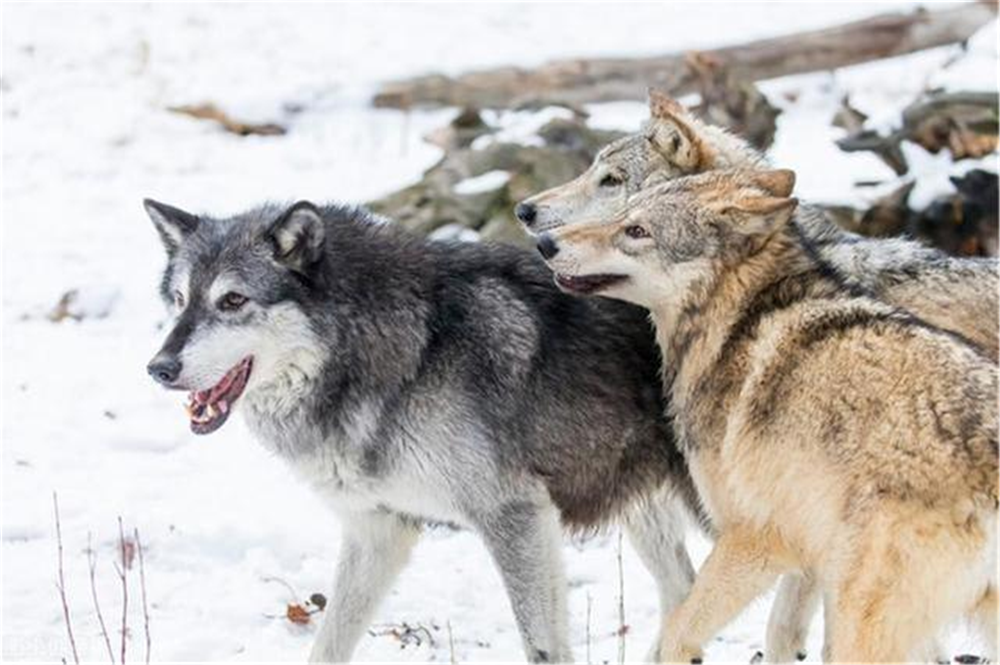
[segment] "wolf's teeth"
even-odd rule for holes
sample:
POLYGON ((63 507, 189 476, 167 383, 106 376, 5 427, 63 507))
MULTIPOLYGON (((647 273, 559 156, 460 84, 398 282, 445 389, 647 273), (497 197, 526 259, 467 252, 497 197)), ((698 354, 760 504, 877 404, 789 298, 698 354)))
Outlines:
POLYGON ((228 412, 229 408, 229 405, 227 401, 223 400, 219 402, 219 407, 220 411, 224 414, 228 412))

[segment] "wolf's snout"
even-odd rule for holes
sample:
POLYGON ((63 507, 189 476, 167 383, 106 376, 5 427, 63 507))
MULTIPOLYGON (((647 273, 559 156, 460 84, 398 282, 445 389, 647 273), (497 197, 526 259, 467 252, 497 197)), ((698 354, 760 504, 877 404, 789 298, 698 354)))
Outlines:
POLYGON ((534 204, 526 202, 522 202, 517 204, 514 211, 516 218, 526 225, 530 226, 535 221, 537 213, 537 209, 534 204))
POLYGON ((559 250, 558 246, 552 235, 548 233, 544 233, 538 238, 537 245, 537 249, 544 259, 548 260, 555 256, 559 250))
POLYGON ((166 386, 172 386, 179 376, 182 368, 182 364, 177 358, 168 356, 158 355, 147 365, 147 372, 158 382, 166 386))

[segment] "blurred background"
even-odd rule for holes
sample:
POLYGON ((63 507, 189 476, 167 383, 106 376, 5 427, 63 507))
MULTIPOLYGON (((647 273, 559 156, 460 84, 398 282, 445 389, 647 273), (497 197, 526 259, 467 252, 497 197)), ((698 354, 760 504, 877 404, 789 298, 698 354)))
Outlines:
MULTIPOLYGON (((646 86, 661 86, 702 116, 748 136, 775 164, 798 171, 798 197, 825 206, 844 227, 874 236, 907 233, 958 255, 997 254, 997 25, 995 4, 833 3, 524 4, 479 2, 458 4, 4 4, 2 10, 2 504, 2 631, 4 660, 71 660, 60 593, 53 492, 58 494, 66 601, 82 659, 109 660, 93 599, 95 591, 119 659, 123 572, 129 592, 127 660, 145 658, 147 615, 152 660, 302 660, 308 652, 332 575, 339 534, 332 512, 250 439, 241 421, 204 440, 190 435, 180 399, 156 389, 144 372, 166 319, 156 288, 164 253, 139 203, 148 196, 197 212, 232 213, 266 199, 365 202, 404 225, 436 237, 527 242, 511 215, 512 202, 581 173, 600 146, 646 119, 646 86), (141 551, 148 611, 143 611, 137 552, 141 551)), ((520 660, 520 643, 500 581, 480 543, 468 533, 434 531, 420 546, 359 649, 358 660, 520 660)), ((658 626, 655 588, 634 554, 615 531, 566 545, 576 658, 596 662, 642 658, 658 626)), ((762 645, 769 598, 754 605, 708 648, 708 659, 748 662, 762 645)), ((946 637, 954 654, 977 651, 962 629, 946 637)), ((810 638, 810 661, 818 661, 822 635, 819 617, 810 638)), ((708 546, 695 537, 692 550, 700 560, 708 546)))

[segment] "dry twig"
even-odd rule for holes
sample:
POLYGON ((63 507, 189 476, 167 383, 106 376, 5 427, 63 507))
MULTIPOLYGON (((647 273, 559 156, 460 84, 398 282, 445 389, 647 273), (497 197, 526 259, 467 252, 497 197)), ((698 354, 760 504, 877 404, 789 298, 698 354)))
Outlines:
POLYGON ((99 602, 96 587, 96 554, 92 546, 92 536, 88 531, 88 540, 87 555, 89 568, 91 592, 95 610, 99 623, 101 631, 109 657, 111 664, 115 663, 114 653, 99 602))
POLYGON ((134 528, 134 539, 139 560, 140 585, 144 622, 145 644, 145 663, 148 665, 150 661, 151 643, 151 635, 149 627, 149 617, 146 586, 144 571, 144 559, 143 550, 138 529, 134 528))
POLYGON ((123 665, 126 661, 126 649, 128 632, 127 625, 128 592, 127 581, 127 570, 129 565, 122 521, 121 516, 118 517, 119 535, 119 545, 121 560, 121 565, 116 564, 116 570, 122 583, 122 608, 121 631, 120 662, 123 665))
POLYGON ((65 590, 63 558, 63 547, 61 533, 61 526, 57 494, 53 491, 53 499, 58 551, 58 578, 57 589, 59 590, 63 613, 72 652, 74 663, 80 664, 80 660, 74 635, 72 630, 69 607, 65 590))

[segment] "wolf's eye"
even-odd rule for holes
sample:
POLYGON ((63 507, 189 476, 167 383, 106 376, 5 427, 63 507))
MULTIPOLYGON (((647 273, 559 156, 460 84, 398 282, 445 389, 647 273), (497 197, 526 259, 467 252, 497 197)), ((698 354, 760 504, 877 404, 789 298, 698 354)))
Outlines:
POLYGON ((629 225, 624 230, 625 235, 632 239, 640 239, 649 238, 650 236, 649 232, 641 225, 629 225))
POLYGON ((622 184, 623 180, 620 176, 610 173, 602 178, 598 184, 602 187, 616 187, 622 184))
POLYGON ((218 308, 223 311, 234 311, 238 310, 244 306, 248 300, 247 297, 235 292, 228 292, 219 299, 218 308))
POLYGON ((174 305, 179 309, 183 309, 185 304, 185 299, 183 294, 179 291, 175 291, 173 294, 174 305))

